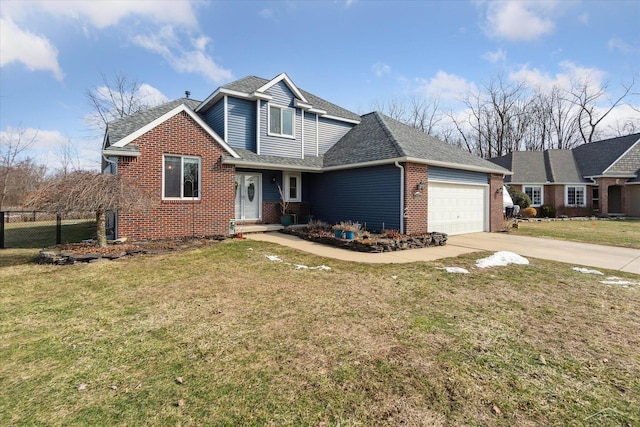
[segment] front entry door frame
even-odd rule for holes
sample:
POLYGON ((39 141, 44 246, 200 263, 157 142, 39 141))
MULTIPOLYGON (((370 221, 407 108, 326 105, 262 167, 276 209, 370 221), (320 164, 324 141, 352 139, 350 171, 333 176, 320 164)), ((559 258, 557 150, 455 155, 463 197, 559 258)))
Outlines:
POLYGON ((235 176, 236 187, 235 198, 235 217, 236 221, 261 221, 262 217, 262 174, 253 172, 237 172, 235 176))

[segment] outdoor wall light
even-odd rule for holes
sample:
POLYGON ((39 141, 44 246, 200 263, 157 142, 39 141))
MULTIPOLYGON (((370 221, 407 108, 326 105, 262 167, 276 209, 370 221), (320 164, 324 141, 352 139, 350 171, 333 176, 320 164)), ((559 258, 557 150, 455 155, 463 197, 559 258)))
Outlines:
POLYGON ((420 190, 421 191, 425 189, 425 185, 423 181, 420 181, 416 186, 417 190, 420 190))
POLYGON ((497 194, 499 194, 503 193, 503 187, 499 187, 496 191, 497 194))
POLYGON ((414 198, 418 199, 422 197, 422 193, 418 191, 416 191, 416 193, 415 191, 413 195, 414 197, 414 198))

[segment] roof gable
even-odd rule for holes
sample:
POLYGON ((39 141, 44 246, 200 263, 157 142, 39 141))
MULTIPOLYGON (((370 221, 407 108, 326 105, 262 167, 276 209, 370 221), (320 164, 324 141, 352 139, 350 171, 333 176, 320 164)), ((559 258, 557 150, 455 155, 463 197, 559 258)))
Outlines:
MULTIPOLYGON (((117 127, 125 124, 134 123, 137 129, 120 139, 110 145, 110 151, 114 152, 118 149, 125 147, 147 132, 162 124, 179 113, 184 112, 188 115, 206 132, 233 157, 240 158, 238 154, 190 108, 186 104, 181 102, 178 105, 158 116, 158 114, 171 106, 175 105, 177 101, 173 101, 157 108, 151 114, 140 113, 120 120, 128 119, 127 122, 113 124, 117 127), (144 119, 153 119, 143 125, 144 119)), ((111 132, 107 127, 107 133, 111 132)), ((128 126, 121 126, 126 128, 128 126)))
POLYGON ((599 176, 603 175, 630 150, 630 148, 640 140, 640 134, 637 133, 626 136, 608 139, 581 145, 572 150, 577 164, 582 176, 587 177, 599 176))
POLYGON ((298 88, 284 72, 274 79, 268 80, 260 77, 252 76, 248 76, 221 86, 194 109, 197 113, 204 113, 219 99, 226 95, 238 97, 253 100, 259 99, 266 100, 271 100, 272 96, 266 92, 275 85, 281 82, 286 85, 294 95, 294 105, 309 112, 325 117, 345 121, 351 123, 358 123, 360 119, 359 115, 325 100, 308 92, 298 88))
POLYGON ((288 76, 286 73, 282 73, 267 83, 263 85, 256 90, 258 92, 266 93, 269 89, 281 81, 284 82, 294 95, 296 98, 305 103, 309 102, 302 93, 288 76))

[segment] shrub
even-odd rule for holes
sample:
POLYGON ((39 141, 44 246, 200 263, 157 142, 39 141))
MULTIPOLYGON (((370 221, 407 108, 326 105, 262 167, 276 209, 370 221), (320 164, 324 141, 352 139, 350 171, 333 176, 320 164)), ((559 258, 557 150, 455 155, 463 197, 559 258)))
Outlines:
POLYGON ((531 200, 528 195, 514 187, 510 186, 508 190, 514 204, 519 205, 521 209, 528 208, 531 204, 531 200))
POLYGON ((307 225, 308 229, 312 231, 330 230, 331 228, 330 224, 327 223, 321 220, 311 220, 307 225))
POLYGON ((527 207, 521 211, 521 215, 526 218, 533 218, 537 216, 537 211, 535 208, 531 207, 527 207))
POLYGON ((554 206, 545 204, 540 207, 540 216, 546 218, 555 218, 556 216, 556 211, 554 206))

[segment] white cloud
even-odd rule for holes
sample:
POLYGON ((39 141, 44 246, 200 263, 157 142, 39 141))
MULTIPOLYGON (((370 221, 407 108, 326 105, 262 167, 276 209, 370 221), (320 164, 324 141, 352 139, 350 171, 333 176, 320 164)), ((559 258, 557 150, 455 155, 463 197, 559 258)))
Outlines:
POLYGON ((0 49, 3 55, 0 55, 0 68, 14 62, 19 62, 25 65, 30 71, 41 70, 51 71, 58 80, 63 80, 64 76, 58 61, 58 51, 47 38, 21 29, 8 17, 0 17, 0 49))
POLYGON ((385 74, 389 74, 391 71, 391 67, 388 65, 380 62, 373 65, 372 65, 371 69, 378 78, 382 77, 385 74))
POLYGON ((420 86, 420 90, 428 94, 434 95, 441 99, 456 100, 460 98, 470 91, 475 91, 476 87, 474 83, 468 81, 462 77, 444 72, 445 71, 439 70, 435 76, 428 80, 424 79, 418 79, 420 86))
POLYGON ((608 46, 609 50, 613 51, 617 50, 624 54, 640 54, 640 48, 632 45, 619 38, 613 38, 608 41, 608 46))
POLYGON ((195 11, 193 6, 194 2, 186 1, 87 1, 61 0, 42 0, 34 2, 9 2, 14 3, 7 13, 18 16, 24 16, 36 12, 44 12, 57 17, 66 17, 79 21, 87 21, 95 28, 102 29, 116 25, 126 18, 133 16, 143 17, 157 23, 178 25, 193 28, 197 27, 197 20, 195 11))
POLYGON ((536 68, 530 69, 525 65, 519 70, 510 74, 509 78, 515 81, 527 84, 528 86, 541 88, 543 90, 549 90, 554 87, 557 87, 564 90, 570 90, 573 83, 579 82, 588 84, 592 87, 591 91, 597 91, 602 85, 606 77, 606 73, 600 69, 594 68, 581 67, 570 61, 562 61, 559 65, 561 71, 553 75, 542 71, 536 68))
POLYGON ((481 57, 491 63, 505 62, 507 58, 507 53, 501 48, 494 52, 487 52, 481 56, 481 57))
POLYGON ((195 50, 189 50, 184 48, 181 41, 174 31, 172 26, 164 26, 158 33, 145 36, 141 35, 134 37, 133 41, 137 45, 160 55, 178 72, 199 74, 207 78, 216 83, 219 83, 233 78, 231 71, 218 66, 211 56, 206 52, 210 39, 204 36, 189 40, 195 50))
POLYGON ((589 22, 590 17, 588 13, 585 12, 585 13, 580 14, 578 17, 578 21, 584 25, 587 25, 589 22))
POLYGON ((552 1, 539 2, 527 1, 515 1, 510 1, 493 2, 483 3, 487 5, 485 31, 490 37, 505 38, 512 41, 528 41, 537 39, 554 31, 555 25, 553 18, 555 16, 556 2, 552 1))

